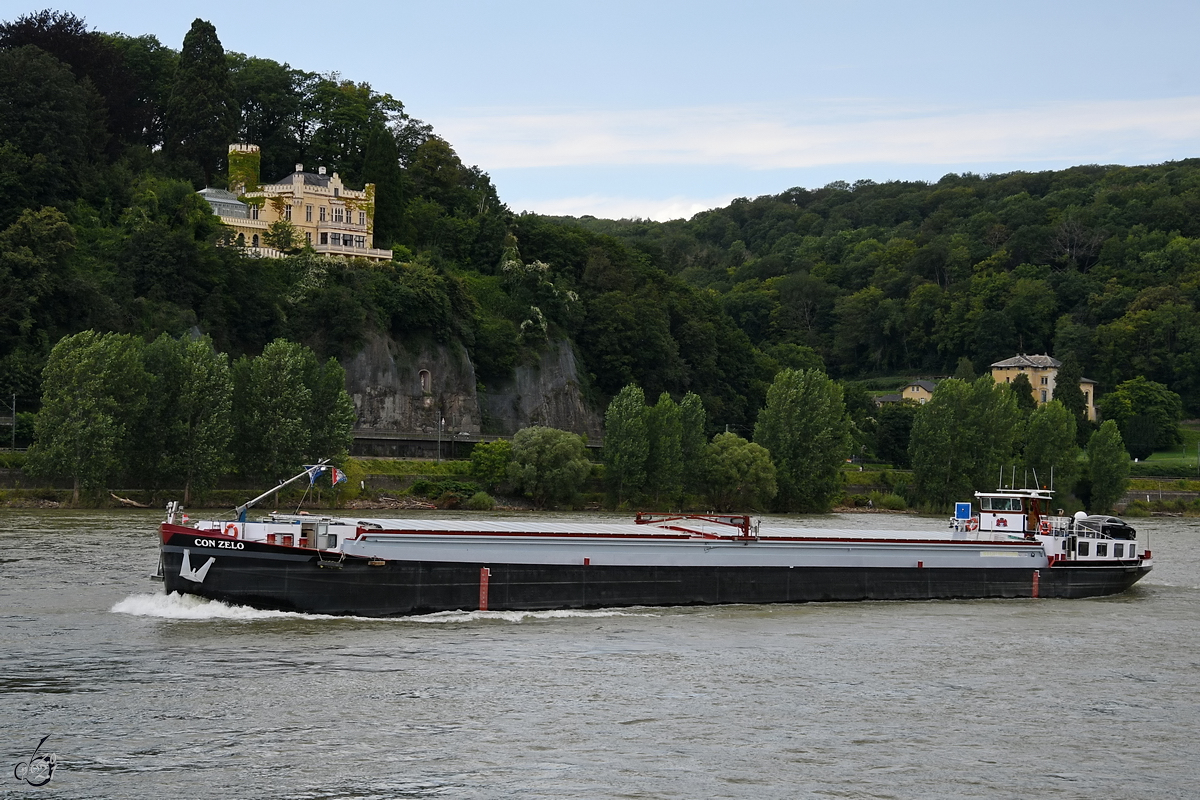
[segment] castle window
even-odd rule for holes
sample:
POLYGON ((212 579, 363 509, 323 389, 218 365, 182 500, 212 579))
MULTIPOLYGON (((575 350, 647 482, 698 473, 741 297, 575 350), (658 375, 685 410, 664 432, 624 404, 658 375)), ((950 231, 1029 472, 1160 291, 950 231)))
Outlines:
POLYGON ((334 196, 335 198, 339 196, 339 189, 335 187, 333 191, 334 196))
POLYGON ((342 242, 342 238, 341 234, 335 232, 331 234, 331 244, 335 246, 341 246, 342 242))
POLYGON ((1046 404, 1047 400, 1047 391, 1045 390, 1041 390, 1040 392, 1041 402, 1046 404))
POLYGON ((1044 376, 1042 377, 1041 378, 1041 385, 1048 385, 1048 377, 1044 376))
POLYGON ((355 236, 354 240, 355 244, 355 247, 362 249, 366 247, 366 241, 365 236, 355 236))
POLYGON ((334 222, 341 223, 343 220, 343 209, 339 207, 338 208, 334 208, 333 213, 334 222))
POLYGON ((236 245, 239 247, 245 247, 246 242, 244 233, 238 233, 236 241, 236 245))
POLYGON ((259 240, 259 236, 255 233, 252 238, 252 247, 257 249, 260 245, 259 240))
POLYGON ((306 222, 312 222, 313 213, 312 215, 313 208, 312 205, 306 205, 305 210, 306 222))
POLYGON ((362 211, 358 211, 358 223, 361 227, 366 225, 366 213, 362 211))
POLYGON ((419 378, 422 392, 427 393, 431 392, 431 376, 429 370, 419 370, 419 378))
POLYGON ((307 245, 311 245, 312 241, 312 236, 311 232, 305 231, 305 240, 307 245))
POLYGON ((259 220, 259 209, 258 205, 252 204, 250 207, 251 215, 251 219, 255 220, 259 220))
POLYGON ((326 207, 322 206, 319 210, 319 222, 326 222, 326 207))
POLYGON ((329 234, 324 232, 319 234, 320 238, 320 245, 325 245, 329 244, 328 239, 329 234))
POLYGON ((292 209, 291 205, 285 206, 285 219, 290 221, 292 218, 292 209))

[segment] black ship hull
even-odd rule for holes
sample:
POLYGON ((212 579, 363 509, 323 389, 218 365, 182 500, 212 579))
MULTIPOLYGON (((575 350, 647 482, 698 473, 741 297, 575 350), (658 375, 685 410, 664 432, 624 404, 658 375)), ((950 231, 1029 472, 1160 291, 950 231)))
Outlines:
POLYGON ((190 548, 186 564, 184 546, 162 545, 163 578, 166 590, 260 608, 333 615, 392 616, 455 610, 539 610, 639 606, 794 603, 830 601, 1022 598, 1084 598, 1122 593, 1151 570, 1147 564, 1061 565, 1046 567, 947 567, 715 566, 627 565, 620 566, 486 563, 388 560, 348 556, 335 560, 312 550, 240 541, 240 547, 213 551, 190 548))

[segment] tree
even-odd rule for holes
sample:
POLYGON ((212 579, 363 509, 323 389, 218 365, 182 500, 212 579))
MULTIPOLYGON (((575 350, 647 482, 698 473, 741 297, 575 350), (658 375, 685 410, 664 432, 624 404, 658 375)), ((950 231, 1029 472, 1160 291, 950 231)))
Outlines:
POLYGON ((209 337, 174 339, 164 334, 146 347, 145 358, 149 379, 148 408, 138 428, 140 473, 145 485, 156 486, 165 478, 183 483, 185 505, 190 503, 193 489, 207 489, 231 467, 228 448, 233 433, 231 412, 233 388, 227 356, 216 352, 209 337))
POLYGON ((1031 414, 1026 427, 1024 454, 1024 463, 1032 471, 1041 486, 1055 485, 1063 491, 1071 491, 1078 475, 1079 448, 1076 443, 1076 424, 1074 415, 1059 401, 1053 400, 1040 406, 1031 414))
POLYGON ((551 503, 571 501, 579 491, 591 470, 582 438, 569 432, 541 426, 534 426, 517 431, 512 440, 512 460, 508 469, 508 478, 516 489, 532 499, 539 508, 551 503))
POLYGON ((912 425, 910 445, 910 460, 913 468, 915 489, 922 501, 934 507, 947 507, 958 499, 969 496, 973 489, 971 474, 974 468, 974 459, 971 449, 970 412, 971 386, 964 381, 949 379, 939 383, 931 399, 917 410, 912 425))
POLYGON ((1069 353, 1062 361, 1056 376, 1053 399, 1061 402, 1072 415, 1076 422, 1077 443, 1081 445, 1085 444, 1093 428, 1088 416, 1086 399, 1080 386, 1082 379, 1081 369, 1074 355, 1069 353))
POLYGON ((372 131, 366 147, 363 169, 364 182, 374 183, 374 200, 373 231, 375 247, 385 249, 412 237, 406 235, 404 224, 405 190, 405 175, 399 164, 399 154, 393 134, 384 125, 377 125, 372 131))
POLYGON ((673 401, 668 393, 662 392, 655 406, 648 409, 646 414, 648 447, 646 466, 646 489, 648 494, 652 495, 656 503, 664 500, 669 503, 677 502, 683 490, 682 417, 680 407, 673 401))
POLYGON ((1010 387, 1015 399, 1018 408, 1025 417, 1029 416, 1039 405, 1033 394, 1033 387, 1026 373, 1019 373, 1008 386, 1010 387))
POLYGON ((297 471, 303 463, 328 458, 337 464, 345 458, 352 440, 351 430, 355 419, 353 402, 346 392, 344 371, 334 358, 320 364, 309 347, 276 338, 254 359, 244 356, 235 363, 233 373, 235 404, 235 438, 239 468, 244 474, 261 477, 277 477, 297 471))
POLYGON ((353 440, 352 431, 356 418, 354 403, 345 388, 345 371, 337 360, 332 357, 320 364, 310 349, 304 347, 306 367, 304 375, 304 382, 310 393, 312 403, 306 415, 306 426, 309 435, 305 458, 311 461, 329 459, 336 464, 342 464, 348 456, 353 440))
POLYGON ((98 489, 123 469, 127 462, 131 429, 138 421, 146 401, 144 390, 146 375, 142 359, 142 340, 126 335, 85 331, 59 341, 52 351, 43 375, 42 410, 38 415, 35 431, 36 441, 27 454, 31 474, 46 476, 65 475, 73 479, 73 502, 78 504, 81 489, 98 489))
POLYGON ((1182 402, 1179 395, 1171 391, 1164 385, 1140 376, 1118 385, 1114 391, 1102 397, 1097 405, 1103 417, 1116 423, 1132 457, 1145 458, 1156 450, 1167 448, 1180 441, 1179 423, 1183 415, 1182 402))
POLYGON ((263 242, 265 246, 277 249, 286 254, 295 254, 303 249, 303 242, 295 225, 287 219, 282 219, 271 222, 263 236, 263 242))
POLYGON ((919 408, 914 419, 909 449, 917 494, 923 502, 941 509, 971 494, 974 490, 992 487, 1000 468, 1013 462, 1015 444, 1024 430, 1013 392, 1004 384, 997 385, 989 375, 983 375, 970 385, 955 378, 940 382, 929 402, 919 408))
POLYGON ((778 373, 767 393, 767 403, 755 425, 755 440, 769 451, 776 466, 778 487, 776 505, 784 509, 804 511, 826 511, 840 491, 838 479, 841 466, 850 453, 852 443, 850 422, 846 412, 840 387, 819 370, 798 371, 786 369, 778 373))
POLYGON ((736 434, 727 432, 716 435, 711 443, 706 446, 701 466, 706 496, 712 508, 720 512, 747 511, 764 507, 777 494, 776 469, 766 448, 746 440, 736 434))
POLYGON ((165 152, 191 180, 202 179, 205 185, 211 185, 216 174, 220 172, 230 142, 237 128, 238 114, 230 84, 228 62, 215 28, 210 22, 196 18, 185 36, 171 91, 164 110, 165 152))
POLYGON ((1106 420, 1090 438, 1087 447, 1087 467, 1091 482, 1091 509, 1100 514, 1110 510, 1115 502, 1123 496, 1127 488, 1130 469, 1130 458, 1124 447, 1118 427, 1113 420, 1106 420))
POLYGON ((647 413, 642 388, 630 383, 622 389, 610 403, 605 414, 604 462, 609 490, 618 505, 643 488, 646 481, 646 462, 649 455, 649 444, 646 419, 647 413))
POLYGON ((911 466, 909 447, 914 420, 917 412, 920 407, 917 403, 909 401, 886 403, 881 406, 877 413, 875 452, 879 458, 890 463, 897 468, 906 469, 911 466))
POLYGON ((471 475, 485 485, 490 491, 495 492, 497 487, 507 479, 508 467, 512 459, 512 445, 509 440, 499 439, 490 443, 484 442, 476 444, 471 451, 471 475))
POLYGON ((680 436, 681 456, 683 463, 683 486, 685 491, 697 493, 700 489, 700 467, 704 448, 707 442, 706 431, 706 412, 701 398, 693 392, 687 392, 680 403, 680 418, 681 432, 680 436))
POLYGON ((977 378, 972 361, 965 355, 959 358, 957 362, 956 369, 952 377, 969 383, 974 381, 977 378))

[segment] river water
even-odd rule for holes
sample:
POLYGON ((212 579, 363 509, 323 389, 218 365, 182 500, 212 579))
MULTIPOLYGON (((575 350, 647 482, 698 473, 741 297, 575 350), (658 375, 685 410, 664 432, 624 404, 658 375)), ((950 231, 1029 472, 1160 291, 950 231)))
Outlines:
MULTIPOLYGON (((1157 559, 1153 574, 1124 595, 1100 599, 828 604, 539 613, 451 613, 396 620, 365 620, 264 612, 163 595, 147 577, 157 566, 156 512, 0 511, 0 757, 0 797, 143 798, 526 798, 1192 798, 1200 796, 1200 528, 1190 519, 1137 520, 1157 559), (58 765, 49 783, 36 789, 12 774, 44 738, 58 765)), ((913 517, 847 516, 804 519, 790 524, 914 528, 935 523, 913 517)))

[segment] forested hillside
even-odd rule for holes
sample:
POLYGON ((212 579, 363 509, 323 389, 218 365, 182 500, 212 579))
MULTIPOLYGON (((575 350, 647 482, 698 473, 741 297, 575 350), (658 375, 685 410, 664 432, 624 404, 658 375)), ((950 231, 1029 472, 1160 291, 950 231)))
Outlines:
POLYGON ((1080 167, 1059 172, 948 176, 936 183, 839 184, 748 200, 671 223, 551 218, 510 212, 483 169, 463 164, 448 141, 367 82, 223 50, 214 28, 198 19, 178 50, 153 38, 94 32, 72 15, 41 11, 0 25, 0 396, 16 394, 27 409, 40 397, 43 368, 55 341, 86 329, 156 337, 206 334, 223 353, 255 355, 277 337, 309 345, 320 357, 350 358, 371 331, 462 341, 483 384, 501 379, 553 339, 570 338, 586 371, 587 392, 598 409, 631 382, 648 396, 698 394, 713 428, 752 426, 779 369, 821 366, 842 380, 897 373, 946 375, 967 355, 978 369, 1020 351, 1072 355, 1103 392, 1139 374, 1181 393, 1188 414, 1200 413, 1200 317, 1200 160, 1147 167, 1080 167), (375 183, 375 246, 394 248, 395 260, 383 266, 300 253, 282 260, 248 258, 234 246, 195 189, 227 183, 226 147, 235 140, 261 145, 263 180, 276 180, 301 163, 337 170, 350 186, 375 183))
POLYGON ((934 184, 915 182, 832 184, 818 190, 793 189, 775 196, 736 200, 729 206, 675 222, 567 220, 591 231, 615 236, 642 251, 662 270, 720 298, 721 306, 762 353, 779 353, 780 346, 799 345, 816 349, 833 375, 854 378, 905 371, 936 375, 950 374, 961 356, 969 356, 980 373, 992 362, 1020 352, 1073 356, 1103 392, 1139 375, 1167 385, 1183 396, 1188 414, 1200 414, 1200 315, 1200 159, 1146 167, 1085 166, 1054 172, 946 176, 934 184))

